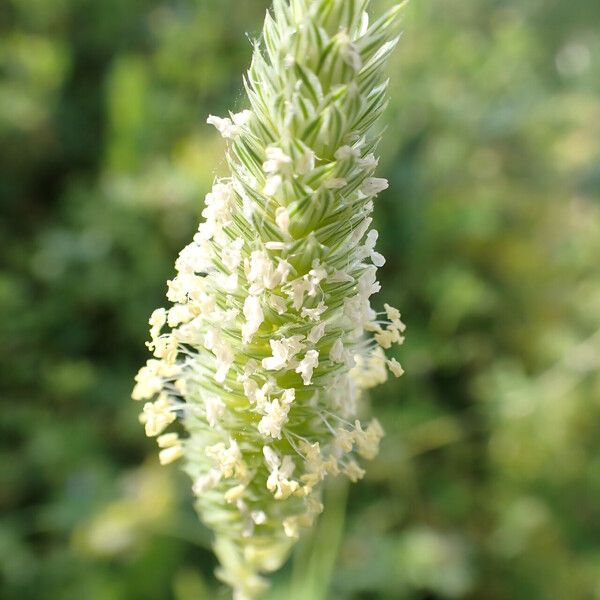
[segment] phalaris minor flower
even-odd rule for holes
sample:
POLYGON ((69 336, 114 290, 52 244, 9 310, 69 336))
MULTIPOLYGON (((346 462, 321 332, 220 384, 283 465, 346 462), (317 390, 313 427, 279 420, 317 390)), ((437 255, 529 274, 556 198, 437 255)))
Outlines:
POLYGON ((386 261, 375 249, 378 233, 371 228, 374 197, 389 186, 386 180, 373 176, 378 163, 375 153, 380 134, 377 123, 386 103, 385 62, 398 41, 399 4, 370 24, 367 0, 274 0, 244 82, 250 108, 225 117, 207 118, 226 140, 229 177, 217 180, 205 200, 204 221, 176 261, 176 275, 168 284, 169 308, 159 308, 151 315, 149 348, 154 356, 138 373, 132 398, 145 402, 140 418, 148 436, 156 437, 162 465, 182 458, 192 481, 199 516, 215 533, 215 549, 221 564, 217 575, 233 588, 236 600, 255 599, 267 586, 264 574, 279 568, 302 531, 321 512, 320 487, 326 476, 344 475, 354 482, 364 477, 363 461, 375 458, 383 431, 376 419, 365 425, 356 420, 357 403, 365 390, 403 373, 399 363, 386 357, 385 350, 403 341, 404 326, 398 310, 386 304, 382 314, 372 310, 369 298, 380 290, 376 272, 386 261), (185 436, 166 431, 180 420, 185 436))

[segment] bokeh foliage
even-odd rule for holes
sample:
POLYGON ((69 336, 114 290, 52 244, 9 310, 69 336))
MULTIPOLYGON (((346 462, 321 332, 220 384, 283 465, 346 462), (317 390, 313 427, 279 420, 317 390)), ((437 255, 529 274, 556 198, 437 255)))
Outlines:
MULTIPOLYGON (((400 308, 409 327, 406 346, 398 355, 408 375, 378 391, 371 404, 389 434, 367 480, 349 490, 333 485, 322 523, 277 579, 272 598, 551 600, 600 598, 600 225, 600 4, 595 0, 435 0, 413 1, 406 13, 404 37, 392 66, 392 95, 381 171, 393 184, 376 205, 381 247, 389 262, 382 271, 384 297, 400 308)), ((128 399, 134 373, 145 359, 146 319, 161 302, 176 254, 196 230, 204 195, 222 166, 222 143, 204 121, 207 114, 243 107, 240 78, 250 56, 249 39, 259 31, 267 0, 5 0, 0 9, 0 355, 2 411, 0 418, 0 596, 9 600, 159 600, 227 597, 214 581, 210 539, 192 512, 187 480, 173 468, 159 470, 136 418, 137 406, 128 399)))

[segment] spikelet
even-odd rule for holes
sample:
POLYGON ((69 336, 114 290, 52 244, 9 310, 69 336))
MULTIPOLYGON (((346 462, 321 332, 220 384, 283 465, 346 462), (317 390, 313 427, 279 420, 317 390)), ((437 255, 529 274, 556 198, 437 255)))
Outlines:
POLYGON ((168 282, 169 309, 159 308, 151 315, 149 348, 154 356, 138 373, 132 398, 146 401, 140 417, 148 436, 157 436, 160 462, 165 465, 183 456, 201 518, 215 533, 215 549, 221 563, 218 576, 233 588, 236 600, 256 599, 268 586, 263 574, 279 569, 303 528, 310 526, 321 511, 320 488, 325 476, 342 474, 357 482, 365 473, 358 460, 375 458, 383 431, 376 419, 365 427, 355 418, 362 391, 386 381, 388 370, 400 377, 403 369, 383 351, 403 341, 404 326, 397 310, 387 305, 381 315, 371 309, 369 298, 381 289, 375 273, 385 260, 375 249, 378 233, 371 228, 374 197, 389 186, 386 180, 373 176, 379 160, 374 155, 379 137, 377 122, 386 104, 385 62, 396 43, 400 4, 369 25, 367 0, 274 0, 273 10, 267 13, 261 42, 255 44, 252 65, 244 81, 250 108, 226 117, 209 116, 208 120, 227 140, 229 177, 216 181, 206 200, 202 221, 192 243, 183 249, 176 262, 177 277, 168 282), (176 419, 181 421, 187 437, 164 432, 176 419))

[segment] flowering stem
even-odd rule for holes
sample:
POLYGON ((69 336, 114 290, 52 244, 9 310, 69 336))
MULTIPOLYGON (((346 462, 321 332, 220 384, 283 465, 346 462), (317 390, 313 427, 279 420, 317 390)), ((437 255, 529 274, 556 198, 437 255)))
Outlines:
POLYGON ((216 181, 206 201, 198 232, 176 261, 177 276, 167 284, 170 309, 157 309, 150 318, 150 349, 155 356, 138 373, 132 398, 146 401, 141 417, 148 436, 157 436, 160 462, 166 464, 184 456, 201 518, 215 533, 215 550, 222 564, 217 575, 233 588, 236 600, 256 598, 268 586, 262 574, 280 567, 303 528, 309 527, 323 507, 319 498, 324 477, 343 473, 353 482, 365 475, 356 458, 374 459, 384 430, 375 419, 365 429, 355 417, 361 392, 386 381, 388 368, 397 377, 403 373, 400 365, 383 351, 403 342, 404 325, 397 310, 387 305, 380 315, 370 307, 370 297, 381 289, 375 273, 386 261, 375 249, 378 233, 371 228, 374 197, 389 186, 386 180, 372 176, 379 161, 374 154, 380 135, 377 124, 386 103, 385 61, 396 44, 400 4, 369 25, 368 0, 274 0, 272 12, 267 13, 261 40, 255 44, 252 64, 244 81, 250 108, 228 117, 207 118, 227 140, 227 161, 231 176, 216 181), (187 436, 162 432, 179 419, 187 436))
POLYGON ((330 585, 344 528, 346 503, 348 494, 348 482, 336 480, 327 482, 324 487, 324 503, 328 508, 302 550, 295 555, 300 558, 294 561, 294 566, 291 589, 288 597, 292 599, 309 598, 313 600, 324 600, 328 597, 330 585))

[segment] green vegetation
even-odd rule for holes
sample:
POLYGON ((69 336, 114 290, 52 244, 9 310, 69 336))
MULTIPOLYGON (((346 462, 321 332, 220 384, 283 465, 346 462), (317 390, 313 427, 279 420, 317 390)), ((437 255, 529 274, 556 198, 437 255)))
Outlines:
MULTIPOLYGON (((406 345, 396 354, 408 374, 374 392, 372 406, 387 432, 380 455, 359 487, 332 486, 321 524, 276 579, 271 599, 312 600, 430 599, 537 600, 600 598, 600 269, 600 4, 595 0, 455 0, 413 1, 406 12, 404 37, 393 59, 392 98, 380 172, 392 185, 375 204, 381 249, 389 261, 380 271, 387 301, 402 308, 408 328, 406 345)), ((139 406, 129 400, 133 376, 146 357, 147 317, 161 303, 175 257, 197 228, 202 198, 223 166, 223 142, 204 119, 238 104, 252 37, 259 31, 267 0, 6 0, 0 12, 0 380, 3 408, 0 420, 0 596, 9 600, 193 600, 228 597, 211 575, 215 564, 208 534, 195 517, 187 479, 175 467, 161 468, 136 419, 139 406)))

